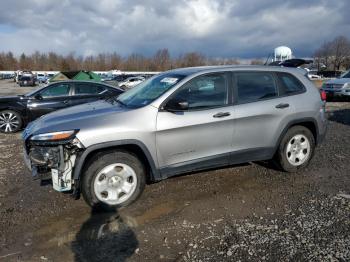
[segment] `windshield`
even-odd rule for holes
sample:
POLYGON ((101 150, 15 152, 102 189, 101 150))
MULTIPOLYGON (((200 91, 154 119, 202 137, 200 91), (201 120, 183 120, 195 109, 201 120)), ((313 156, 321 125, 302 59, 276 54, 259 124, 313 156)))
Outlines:
POLYGON ((342 75, 341 74, 341 78, 350 78, 350 70, 346 72, 342 75))
POLYGON ((171 73, 166 73, 164 74, 158 75, 147 80, 138 85, 119 96, 117 101, 127 107, 133 108, 137 108, 145 106, 149 104, 159 97, 175 85, 184 78, 187 76, 183 75, 171 73))

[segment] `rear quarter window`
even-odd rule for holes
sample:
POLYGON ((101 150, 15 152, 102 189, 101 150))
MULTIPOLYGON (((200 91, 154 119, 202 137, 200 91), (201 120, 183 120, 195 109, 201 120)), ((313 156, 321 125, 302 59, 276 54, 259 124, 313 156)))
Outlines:
POLYGON ((301 82, 301 81, 291 74, 287 73, 279 73, 281 72, 277 73, 278 77, 281 87, 281 95, 288 95, 300 93, 304 91, 305 89, 304 85, 301 82))

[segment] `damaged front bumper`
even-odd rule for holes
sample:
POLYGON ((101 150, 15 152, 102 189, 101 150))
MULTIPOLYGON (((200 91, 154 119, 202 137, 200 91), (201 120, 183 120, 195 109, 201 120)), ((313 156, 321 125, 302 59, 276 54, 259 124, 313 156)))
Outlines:
POLYGON ((52 142, 48 143, 43 141, 26 141, 24 147, 24 160, 27 166, 31 171, 33 177, 42 180, 52 179, 52 184, 54 189, 59 192, 68 191, 78 188, 77 181, 74 180, 72 175, 77 157, 84 148, 80 142, 75 138, 68 141, 61 141, 56 143, 52 142))

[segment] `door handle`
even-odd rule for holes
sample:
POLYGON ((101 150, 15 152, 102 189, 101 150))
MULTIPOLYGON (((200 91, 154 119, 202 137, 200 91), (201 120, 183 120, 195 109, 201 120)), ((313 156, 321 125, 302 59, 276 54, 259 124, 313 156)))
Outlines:
POLYGON ((69 101, 68 100, 64 100, 63 102, 64 104, 68 104, 69 101))
POLYGON ((230 113, 228 112, 220 112, 212 116, 215 118, 219 118, 223 117, 230 116, 230 113))
POLYGON ((275 107, 279 109, 281 109, 289 107, 289 104, 287 103, 281 103, 275 106, 275 107))

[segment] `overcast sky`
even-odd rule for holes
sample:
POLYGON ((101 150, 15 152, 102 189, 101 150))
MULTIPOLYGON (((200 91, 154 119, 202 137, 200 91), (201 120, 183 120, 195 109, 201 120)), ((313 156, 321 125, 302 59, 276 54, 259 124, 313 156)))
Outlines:
POLYGON ((16 55, 22 52, 30 53, 36 50, 43 51, 53 51, 63 54, 74 52, 79 55, 87 55, 115 51, 123 56, 135 52, 151 56, 158 48, 168 48, 172 55, 193 51, 197 51, 212 57, 240 57, 244 58, 265 57, 277 46, 284 45, 291 47, 295 56, 309 56, 321 43, 341 34, 350 37, 350 0, 326 0, 163 0, 28 0, 2 0, 0 11, 0 51, 13 51, 16 55))

